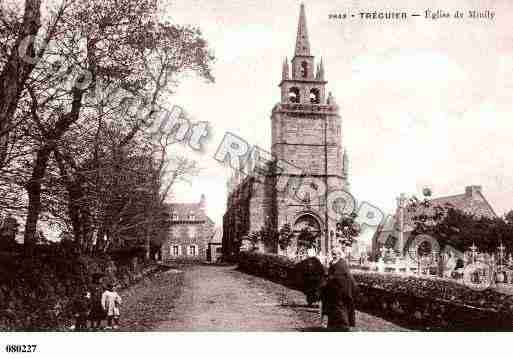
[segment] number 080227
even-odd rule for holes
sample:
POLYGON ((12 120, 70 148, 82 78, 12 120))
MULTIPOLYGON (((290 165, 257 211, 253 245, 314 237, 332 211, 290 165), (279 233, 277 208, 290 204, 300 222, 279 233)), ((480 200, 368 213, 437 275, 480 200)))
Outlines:
POLYGON ((36 344, 9 344, 5 345, 5 351, 8 353, 29 353, 36 352, 37 348, 36 344))

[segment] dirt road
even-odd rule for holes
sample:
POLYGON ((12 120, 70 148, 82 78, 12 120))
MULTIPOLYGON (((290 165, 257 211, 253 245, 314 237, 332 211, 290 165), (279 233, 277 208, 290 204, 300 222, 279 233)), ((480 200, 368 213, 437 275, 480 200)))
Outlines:
MULTIPOLYGON (((319 318, 318 309, 305 306, 305 299, 303 294, 267 280, 239 272, 233 267, 205 266, 186 267, 183 287, 180 295, 174 299, 174 304, 167 315, 151 329, 159 331, 306 331, 319 329, 319 318)), ((356 317, 357 325, 356 331, 399 331, 405 329, 379 318, 363 313, 358 312, 356 317)))

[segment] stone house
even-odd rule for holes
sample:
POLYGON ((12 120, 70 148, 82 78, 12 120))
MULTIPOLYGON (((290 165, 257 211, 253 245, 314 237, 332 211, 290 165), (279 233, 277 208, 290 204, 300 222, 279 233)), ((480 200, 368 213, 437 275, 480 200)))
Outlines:
MULTIPOLYGON (((406 253, 410 250, 412 246, 418 246, 422 245, 422 240, 429 241, 431 236, 422 234, 414 238, 411 233, 414 229, 414 225, 412 217, 419 214, 410 212, 406 208, 401 210, 399 205, 394 216, 390 216, 377 229, 373 239, 373 253, 376 257, 381 247, 393 248, 397 252, 406 253), (403 221, 402 244, 400 240, 400 225, 401 211, 403 221)), ((495 218, 497 216, 494 210, 483 194, 481 186, 472 185, 465 188, 465 193, 454 195, 435 198, 430 199, 432 206, 444 206, 448 205, 454 208, 477 217, 483 217, 495 218)), ((458 257, 462 258, 462 253, 448 244, 446 251, 450 251, 458 257)))
POLYGON ((214 223, 207 215, 205 211, 205 196, 203 195, 198 203, 171 203, 166 205, 168 209, 169 216, 171 223, 168 237, 161 246, 161 257, 164 262, 169 261, 185 261, 189 262, 202 261, 207 261, 207 256, 208 248, 214 234, 214 223))

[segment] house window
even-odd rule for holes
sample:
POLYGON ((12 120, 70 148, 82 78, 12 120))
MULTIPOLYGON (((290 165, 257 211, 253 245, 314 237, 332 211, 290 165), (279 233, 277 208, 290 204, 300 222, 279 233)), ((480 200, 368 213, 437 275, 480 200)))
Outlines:
POLYGON ((177 219, 178 221, 178 214, 176 213, 172 213, 172 220, 176 221, 177 219))
POLYGON ((174 245, 170 247, 171 251, 171 256, 176 257, 178 257, 180 254, 180 246, 178 245, 174 245))
POLYGON ((188 229, 188 233, 190 238, 191 238, 195 237, 196 233, 196 228, 193 226, 189 226, 188 229))
POLYGON ((188 255, 191 256, 197 256, 198 254, 197 245, 189 245, 188 248, 188 255))
POLYGON ((195 216, 193 212, 190 212, 189 215, 189 220, 195 220, 195 216))

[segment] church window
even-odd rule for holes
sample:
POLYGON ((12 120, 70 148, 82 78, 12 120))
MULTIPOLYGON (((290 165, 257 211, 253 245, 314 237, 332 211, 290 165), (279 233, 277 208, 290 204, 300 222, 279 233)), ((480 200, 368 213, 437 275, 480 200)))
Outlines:
POLYGON ((314 88, 310 90, 310 103, 315 104, 319 104, 320 102, 320 93, 319 89, 315 88, 314 88))
POLYGON ((301 62, 301 69, 302 77, 305 78, 308 76, 308 63, 306 61, 302 61, 304 62, 301 62))
POLYGON ((288 96, 289 100, 289 102, 294 103, 299 103, 300 101, 300 92, 299 88, 295 87, 291 87, 293 88, 290 88, 288 96))

